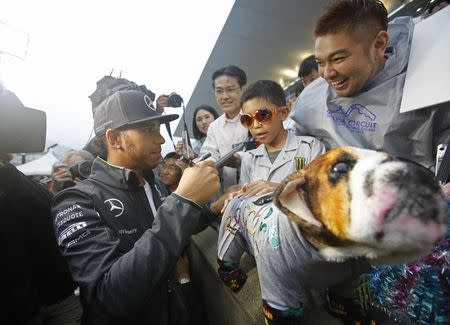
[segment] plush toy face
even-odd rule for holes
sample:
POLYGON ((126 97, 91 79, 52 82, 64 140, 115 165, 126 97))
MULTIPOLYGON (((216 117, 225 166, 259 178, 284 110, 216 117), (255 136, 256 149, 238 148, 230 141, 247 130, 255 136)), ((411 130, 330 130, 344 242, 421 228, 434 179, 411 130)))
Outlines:
POLYGON ((323 256, 330 260, 341 261, 348 258, 364 256, 381 263, 400 262, 413 259, 427 253, 439 239, 445 235, 447 222, 447 208, 440 187, 431 172, 419 165, 409 161, 394 159, 385 153, 349 147, 339 147, 329 151, 312 162, 303 170, 289 176, 274 194, 274 202, 290 219, 297 223, 309 240, 319 248, 323 256))

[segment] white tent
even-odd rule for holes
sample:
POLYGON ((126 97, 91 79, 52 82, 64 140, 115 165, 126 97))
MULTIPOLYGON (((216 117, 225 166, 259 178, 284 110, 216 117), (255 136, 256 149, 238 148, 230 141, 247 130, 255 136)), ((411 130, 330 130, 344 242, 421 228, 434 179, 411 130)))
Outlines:
POLYGON ((16 168, 26 175, 33 176, 50 176, 51 174, 52 167, 54 163, 59 161, 55 156, 51 149, 45 155, 37 159, 21 165, 16 168))

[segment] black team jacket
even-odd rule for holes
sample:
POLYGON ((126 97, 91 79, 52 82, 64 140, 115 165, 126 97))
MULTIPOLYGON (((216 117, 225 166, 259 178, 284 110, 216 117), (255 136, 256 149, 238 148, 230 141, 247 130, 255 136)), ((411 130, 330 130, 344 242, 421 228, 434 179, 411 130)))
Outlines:
POLYGON ((54 227, 60 249, 68 261, 73 278, 79 285, 84 314, 83 324, 169 324, 168 287, 176 262, 193 233, 203 230, 215 216, 206 208, 175 194, 168 195, 163 186, 155 181, 152 171, 145 175, 146 181, 150 184, 157 213, 153 216, 144 188, 138 185, 138 178, 133 171, 108 164, 108 163, 97 157, 93 164, 91 176, 76 186, 65 190, 55 196, 52 212, 54 217, 54 227))

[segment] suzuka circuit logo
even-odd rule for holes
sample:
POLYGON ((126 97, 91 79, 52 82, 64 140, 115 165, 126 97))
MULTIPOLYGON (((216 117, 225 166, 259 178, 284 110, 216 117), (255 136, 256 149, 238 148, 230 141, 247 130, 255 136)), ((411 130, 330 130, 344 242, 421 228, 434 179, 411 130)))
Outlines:
POLYGON ((110 206, 110 211, 114 213, 114 217, 118 217, 123 214, 124 210, 124 206, 122 202, 119 200, 115 198, 111 198, 104 201, 104 203, 108 203, 110 206))
POLYGON ((327 111, 327 116, 331 118, 336 125, 345 127, 353 133, 375 132, 377 124, 376 121, 376 115, 365 106, 360 104, 352 104, 346 111, 341 105, 336 108, 329 108, 327 111))

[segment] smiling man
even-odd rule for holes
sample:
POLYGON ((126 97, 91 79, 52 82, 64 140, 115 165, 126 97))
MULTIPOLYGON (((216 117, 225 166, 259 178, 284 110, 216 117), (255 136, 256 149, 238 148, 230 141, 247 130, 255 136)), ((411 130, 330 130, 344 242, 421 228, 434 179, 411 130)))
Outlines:
POLYGON ((94 109, 94 126, 96 135, 103 138, 107 149, 107 161, 97 157, 94 161, 90 177, 73 187, 60 192, 55 198, 53 206, 54 228, 60 250, 67 259, 73 278, 79 284, 83 311, 83 324, 158 324, 179 323, 172 318, 180 316, 180 310, 174 309, 170 302, 177 298, 169 298, 179 284, 189 282, 175 265, 191 234, 204 228, 213 217, 209 210, 201 205, 209 200, 219 189, 219 178, 212 162, 202 162, 193 167, 186 169, 177 188, 171 195, 167 195, 164 186, 155 179, 152 170, 158 165, 164 140, 160 133, 160 124, 175 120, 179 115, 164 115, 163 110, 154 107, 150 98, 140 91, 128 90, 115 92, 94 109))
MULTIPOLYGON (((247 80, 245 72, 237 66, 230 65, 217 70, 213 73, 212 78, 215 97, 218 105, 224 114, 212 122, 209 126, 206 139, 201 149, 200 155, 211 153, 211 159, 216 161, 227 153, 232 150, 234 144, 242 142, 246 140, 249 132, 240 123, 240 105, 239 103, 241 94, 246 84, 247 80)), ((227 162, 223 168, 223 172, 222 189, 224 190, 230 186, 238 183, 238 169, 241 161, 240 157, 237 153, 227 162)))
MULTIPOLYGON (((321 78, 309 86, 300 95, 291 116, 297 124, 297 134, 316 136, 329 148, 341 145, 350 145, 370 149, 382 149, 394 155, 412 159, 427 167, 433 165, 437 144, 448 143, 450 139, 450 109, 446 108, 429 107, 419 110, 400 114, 399 110, 408 61, 412 34, 414 27, 411 17, 400 17, 388 24, 387 11, 381 1, 373 0, 335 0, 325 10, 316 23, 315 30, 315 54, 321 78)), ((433 82, 432 75, 425 82, 433 82)))

